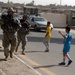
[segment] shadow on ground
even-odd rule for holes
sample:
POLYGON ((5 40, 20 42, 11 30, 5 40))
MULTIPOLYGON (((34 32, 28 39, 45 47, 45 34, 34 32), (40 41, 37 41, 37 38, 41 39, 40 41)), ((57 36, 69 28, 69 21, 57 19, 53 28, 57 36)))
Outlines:
POLYGON ((48 68, 58 66, 60 65, 47 65, 45 66, 41 66, 33 67, 34 69, 43 68, 48 68))
POLYGON ((5 61, 5 59, 0 58, 0 62, 3 61, 5 61))
MULTIPOLYGON (((31 42, 43 42, 44 38, 45 37, 38 37, 28 36, 28 41, 31 42)), ((63 44, 63 38, 51 38, 50 43, 54 43, 63 44)), ((75 38, 73 38, 72 41, 72 45, 75 45, 75 38)))
POLYGON ((41 52, 45 52, 43 51, 24 51, 27 53, 36 53, 39 52, 37 53, 41 52))

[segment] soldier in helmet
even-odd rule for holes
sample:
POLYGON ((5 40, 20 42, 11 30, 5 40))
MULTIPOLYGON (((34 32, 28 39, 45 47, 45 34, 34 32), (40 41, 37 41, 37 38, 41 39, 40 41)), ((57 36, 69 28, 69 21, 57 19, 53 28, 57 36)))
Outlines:
POLYGON ((15 20, 13 16, 14 12, 13 8, 9 8, 7 12, 7 15, 3 16, 5 15, 2 16, 3 26, 2 24, 1 28, 3 31, 3 39, 2 39, 4 50, 5 59, 6 61, 10 53, 10 57, 13 58, 13 53, 15 49, 16 43, 16 39, 15 34, 19 27, 20 27, 20 23, 18 19, 15 20), (18 21, 17 22, 17 20, 18 20, 18 21))
POLYGON ((19 44, 20 44, 21 41, 22 43, 22 54, 25 55, 25 52, 24 52, 27 41, 27 39, 26 35, 29 34, 30 24, 27 20, 28 16, 27 15, 23 15, 23 19, 20 20, 21 24, 22 25, 17 34, 18 42, 16 48, 16 52, 17 52, 19 44))

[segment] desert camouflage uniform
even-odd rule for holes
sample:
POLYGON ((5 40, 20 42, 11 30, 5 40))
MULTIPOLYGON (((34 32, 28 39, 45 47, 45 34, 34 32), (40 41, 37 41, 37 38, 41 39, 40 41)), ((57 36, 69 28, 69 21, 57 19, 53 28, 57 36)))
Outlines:
POLYGON ((16 45, 16 38, 15 34, 19 27, 20 23, 18 19, 11 17, 8 15, 4 16, 6 17, 2 17, 3 23, 4 23, 1 27, 3 31, 3 39, 2 39, 4 50, 4 54, 6 58, 9 56, 9 52, 10 54, 11 59, 12 57, 12 53, 14 52, 16 45), (9 47, 10 47, 10 48, 9 49, 9 47))
POLYGON ((17 35, 18 43, 16 48, 16 52, 17 52, 20 42, 22 42, 22 54, 26 54, 24 52, 27 41, 27 36, 25 35, 29 34, 30 25, 28 21, 23 19, 20 20, 22 21, 20 21, 22 26, 21 27, 18 32, 17 35))

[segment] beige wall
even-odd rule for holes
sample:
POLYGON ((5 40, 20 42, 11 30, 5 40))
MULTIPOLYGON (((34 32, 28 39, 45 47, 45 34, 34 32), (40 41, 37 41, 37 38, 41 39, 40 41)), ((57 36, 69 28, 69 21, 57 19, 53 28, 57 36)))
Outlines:
POLYGON ((46 18, 48 21, 53 22, 51 23, 55 26, 53 27, 65 27, 66 25, 66 15, 62 14, 50 13, 42 13, 42 16, 46 18))

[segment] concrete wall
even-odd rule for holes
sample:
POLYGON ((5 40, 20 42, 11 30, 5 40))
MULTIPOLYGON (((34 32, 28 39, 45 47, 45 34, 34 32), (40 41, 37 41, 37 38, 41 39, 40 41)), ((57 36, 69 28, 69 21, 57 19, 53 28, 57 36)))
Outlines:
POLYGON ((48 21, 53 22, 51 23, 55 26, 53 27, 65 27, 66 25, 66 15, 62 14, 50 13, 42 13, 41 15, 47 19, 48 21))

